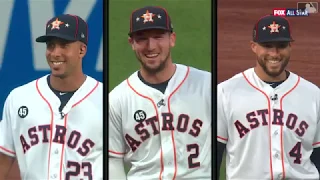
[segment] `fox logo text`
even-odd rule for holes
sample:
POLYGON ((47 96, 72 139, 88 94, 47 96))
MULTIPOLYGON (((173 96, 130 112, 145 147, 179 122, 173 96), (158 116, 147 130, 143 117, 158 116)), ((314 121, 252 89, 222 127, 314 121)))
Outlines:
POLYGON ((273 11, 273 15, 276 16, 286 16, 286 9, 274 9, 273 11))

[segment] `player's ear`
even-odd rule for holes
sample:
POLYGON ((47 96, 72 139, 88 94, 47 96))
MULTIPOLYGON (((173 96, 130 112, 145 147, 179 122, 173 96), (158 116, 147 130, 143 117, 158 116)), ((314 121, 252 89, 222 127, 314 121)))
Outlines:
POLYGON ((257 49, 257 43, 256 43, 252 41, 250 41, 250 45, 253 52, 256 53, 257 49))
POLYGON ((293 47, 292 41, 291 43, 290 41, 288 46, 290 53, 292 50, 292 45, 293 47))
POLYGON ((176 38, 176 34, 177 33, 174 32, 170 33, 170 47, 174 47, 175 46, 176 38))
POLYGON ((135 51, 135 48, 133 44, 134 44, 133 41, 134 41, 132 37, 128 37, 128 42, 131 46, 133 51, 134 49, 135 51))
POLYGON ((87 51, 87 46, 83 43, 81 43, 80 46, 80 53, 79 51, 80 58, 83 58, 85 55, 87 51))

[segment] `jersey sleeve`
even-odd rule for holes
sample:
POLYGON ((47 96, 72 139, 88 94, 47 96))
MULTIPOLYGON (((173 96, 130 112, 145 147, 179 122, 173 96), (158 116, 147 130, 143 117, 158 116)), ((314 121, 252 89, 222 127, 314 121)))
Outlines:
POLYGON ((221 84, 219 84, 217 88, 217 141, 226 144, 228 139, 228 129, 226 116, 225 111, 224 103, 225 101, 222 86, 221 88, 221 84))
POLYGON ((12 120, 13 120, 11 116, 12 106, 12 100, 11 95, 12 97, 11 93, 7 98, 4 105, 2 118, 0 121, 0 152, 6 155, 13 157, 15 157, 15 151, 13 137, 12 124, 12 120))
POLYGON ((108 128, 109 136, 109 156, 122 158, 125 154, 125 142, 123 137, 122 128, 122 121, 120 113, 120 108, 121 106, 116 98, 111 95, 113 94, 109 95, 109 124, 108 128))
POLYGON ((316 134, 314 140, 313 147, 315 148, 319 148, 320 146, 320 120, 318 120, 316 130, 316 134))
POLYGON ((319 148, 320 146, 320 99, 319 97, 318 107, 319 105, 318 109, 318 113, 317 111, 318 115, 318 119, 317 122, 316 133, 314 138, 313 147, 315 148, 319 148))

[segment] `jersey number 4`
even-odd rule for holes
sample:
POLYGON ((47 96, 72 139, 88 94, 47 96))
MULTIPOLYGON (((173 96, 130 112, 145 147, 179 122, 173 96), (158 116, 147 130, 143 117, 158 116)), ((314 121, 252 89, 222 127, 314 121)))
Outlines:
POLYGON ((301 142, 297 142, 295 146, 293 147, 289 153, 290 156, 294 158, 295 158, 294 161, 295 164, 301 164, 302 153, 301 152, 301 142))
POLYGON ((67 164, 67 168, 73 168, 74 170, 66 173, 66 179, 64 180, 70 180, 72 176, 76 177, 80 175, 81 172, 85 173, 83 175, 88 177, 88 180, 93 180, 92 177, 92 166, 90 162, 83 162, 80 164, 77 162, 72 161, 68 161, 67 164))
POLYGON ((194 152, 190 154, 188 158, 188 164, 189 168, 195 168, 200 166, 200 162, 194 162, 193 160, 194 158, 198 158, 199 154, 199 145, 197 144, 188 144, 187 147, 187 151, 190 152, 194 152))

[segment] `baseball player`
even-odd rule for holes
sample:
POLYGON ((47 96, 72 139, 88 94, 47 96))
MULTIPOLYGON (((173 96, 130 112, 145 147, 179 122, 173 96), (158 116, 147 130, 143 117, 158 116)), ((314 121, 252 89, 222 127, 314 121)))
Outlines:
POLYGON ((102 93, 102 83, 83 73, 82 68, 82 60, 85 55, 87 50, 88 36, 87 23, 78 16, 72 15, 60 15, 49 20, 46 25, 46 35, 38 37, 35 41, 46 43, 46 55, 47 61, 51 69, 51 73, 33 81, 12 90, 5 101, 3 116, 0 125, 0 180, 4 179, 14 160, 17 159, 22 179, 27 180, 60 179, 70 180, 74 179, 93 180, 102 179, 102 163, 103 159, 102 144, 102 93))
POLYGON ((167 11, 160 7, 149 6, 133 11, 130 20, 129 42, 140 64, 140 69, 135 72, 111 91, 109 95, 109 149, 110 179, 140 179, 144 180, 157 179, 163 180, 196 179, 207 180, 211 178, 211 73, 181 64, 173 63, 170 49, 175 46, 176 35, 172 27, 171 20, 167 11), (124 173, 124 163, 130 165, 129 173, 124 173))
POLYGON ((313 5, 312 7, 310 3, 306 3, 305 7, 307 12, 310 13, 316 13, 317 11, 315 7, 313 5))
POLYGON ((253 179, 269 179, 273 180, 280 179, 319 179, 320 148, 320 91, 318 87, 305 79, 286 69, 290 57, 293 40, 291 34, 291 28, 288 21, 282 17, 269 15, 261 18, 254 26, 251 48, 257 57, 256 66, 234 76, 218 85, 218 112, 217 117, 218 127, 217 131, 218 149, 218 163, 221 164, 222 154, 226 147, 226 179, 236 179, 240 180, 253 179))

